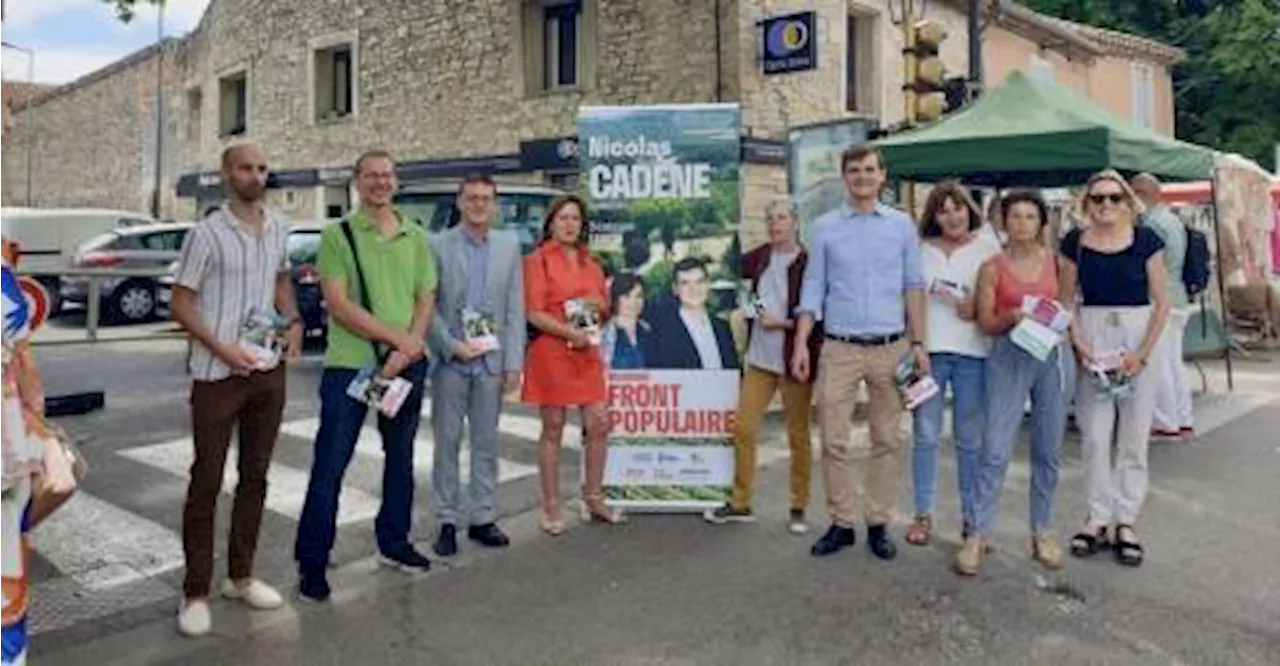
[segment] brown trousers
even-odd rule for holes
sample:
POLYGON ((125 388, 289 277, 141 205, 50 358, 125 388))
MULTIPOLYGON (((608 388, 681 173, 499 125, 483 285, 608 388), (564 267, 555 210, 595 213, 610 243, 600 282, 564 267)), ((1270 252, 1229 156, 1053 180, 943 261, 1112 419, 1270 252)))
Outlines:
POLYGON ((856 345, 829 339, 823 345, 817 380, 820 437, 822 448, 822 467, 828 510, 833 523, 842 527, 853 527, 855 520, 855 501, 860 501, 868 525, 886 525, 892 520, 901 467, 903 433, 901 425, 902 403, 894 378, 897 361, 908 349, 904 342, 875 347, 856 345), (851 441, 852 422, 858 387, 864 380, 867 385, 869 400, 870 451, 854 448, 851 441), (861 482, 855 482, 853 471, 855 459, 863 466, 861 482))
POLYGON ((734 439, 736 449, 734 482, 731 506, 740 510, 749 508, 752 500, 756 469, 757 435, 760 423, 775 393, 781 392, 791 456, 790 485, 790 508, 794 510, 806 510, 809 506, 812 460, 812 448, 810 432, 812 385, 793 381, 785 377, 749 365, 742 378, 734 439))
POLYGON ((194 455, 183 519, 183 543, 187 569, 184 584, 185 597, 208 597, 212 581, 215 513, 217 499, 222 487, 224 468, 234 429, 238 428, 238 481, 234 499, 229 547, 229 577, 234 580, 250 577, 267 488, 267 475, 285 404, 286 371, 282 365, 269 372, 255 372, 248 376, 234 376, 214 382, 194 381, 191 395, 194 455))

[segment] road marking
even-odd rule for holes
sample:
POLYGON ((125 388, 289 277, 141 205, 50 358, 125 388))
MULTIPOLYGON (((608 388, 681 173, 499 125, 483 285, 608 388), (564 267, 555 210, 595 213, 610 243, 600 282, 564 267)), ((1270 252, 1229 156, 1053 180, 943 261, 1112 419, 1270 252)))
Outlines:
MULTIPOLYGON (((414 468, 420 476, 429 478, 434 465, 434 440, 428 433, 430 428, 420 428, 414 443, 414 468)), ((360 431, 356 446, 356 454, 379 460, 384 457, 380 432, 374 426, 363 426, 360 431)), ((534 475, 538 472, 536 466, 520 463, 500 457, 498 461, 498 482, 503 483, 534 475)), ((312 417, 287 422, 281 425, 281 432, 313 442, 319 426, 319 418, 312 417)), ((470 468, 470 453, 464 439, 464 446, 459 455, 459 469, 464 472, 470 468)))
POLYGON ((64 574, 89 590, 104 590, 148 578, 184 566, 184 557, 180 537, 165 526, 108 503, 84 491, 79 491, 66 505, 54 513, 31 534, 35 550, 64 574))
MULTIPOLYGON (((268 490, 265 504, 270 511, 296 520, 300 519, 308 488, 309 474, 283 464, 272 462, 267 471, 268 490)), ((161 443, 119 451, 121 456, 187 479, 193 457, 193 444, 189 437, 161 443)), ((370 519, 377 515, 380 505, 378 498, 358 488, 345 485, 339 503, 337 525, 344 525, 370 519)), ((236 449, 234 445, 228 452, 227 461, 223 476, 222 492, 233 497, 238 478, 236 449)))
MULTIPOLYGON (((500 415, 499 426, 500 432, 516 438, 528 440, 536 443, 540 439, 542 427, 541 418, 519 414, 504 413, 500 415)), ((562 448, 580 450, 582 445, 581 430, 580 426, 569 424, 565 427, 562 448)), ((421 416, 429 421, 431 417, 431 402, 424 401, 421 408, 421 416)))

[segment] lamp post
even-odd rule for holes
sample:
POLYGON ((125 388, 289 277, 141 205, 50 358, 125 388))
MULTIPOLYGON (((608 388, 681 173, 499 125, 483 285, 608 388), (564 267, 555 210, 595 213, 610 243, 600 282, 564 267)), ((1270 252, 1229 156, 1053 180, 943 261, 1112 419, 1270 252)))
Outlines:
POLYGON ((29 87, 24 103, 24 110, 28 115, 28 129, 25 140, 25 187, 24 204, 28 207, 32 206, 32 188, 34 143, 36 130, 35 123, 35 107, 28 103, 34 92, 34 63, 35 53, 33 49, 19 46, 6 41, 0 43, 3 48, 21 52, 27 56, 27 82, 29 87))

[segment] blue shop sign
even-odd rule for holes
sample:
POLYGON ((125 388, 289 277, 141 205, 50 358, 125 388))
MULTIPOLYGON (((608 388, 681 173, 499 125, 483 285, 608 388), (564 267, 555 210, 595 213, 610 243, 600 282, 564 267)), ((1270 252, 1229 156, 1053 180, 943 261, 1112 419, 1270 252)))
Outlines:
POLYGON ((762 66, 765 75, 811 70, 817 68, 816 27, 815 12, 808 11, 764 19, 760 24, 763 45, 762 66))

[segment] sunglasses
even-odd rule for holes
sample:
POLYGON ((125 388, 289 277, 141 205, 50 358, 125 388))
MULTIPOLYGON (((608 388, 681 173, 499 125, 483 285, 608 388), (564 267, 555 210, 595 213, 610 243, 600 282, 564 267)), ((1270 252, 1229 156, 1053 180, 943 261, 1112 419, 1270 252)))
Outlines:
POLYGON ((1127 201, 1127 195, 1120 193, 1112 193, 1110 194, 1092 194, 1088 195, 1089 201, 1095 205, 1099 205, 1107 201, 1117 205, 1127 201))

